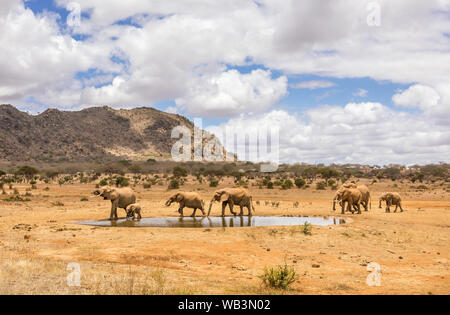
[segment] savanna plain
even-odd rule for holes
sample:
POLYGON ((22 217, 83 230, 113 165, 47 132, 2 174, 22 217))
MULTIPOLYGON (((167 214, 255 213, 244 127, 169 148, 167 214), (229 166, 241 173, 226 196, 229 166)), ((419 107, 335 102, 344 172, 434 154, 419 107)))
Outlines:
MULTIPOLYGON (((5 194, 0 199, 0 294, 450 294, 450 191, 445 183, 436 182, 418 190, 410 183, 394 183, 390 180, 371 181, 362 179, 356 182, 369 186, 372 196, 372 208, 359 214, 332 212, 332 200, 335 192, 330 189, 317 190, 314 185, 306 189, 293 188, 288 190, 260 188, 250 182, 247 188, 253 196, 257 216, 306 216, 337 217, 347 219, 345 224, 334 226, 310 226, 306 233, 304 226, 200 228, 121 228, 78 225, 80 221, 109 219, 110 202, 92 194, 96 184, 75 182, 61 185, 56 182, 37 182, 31 191, 29 182, 5 186, 5 194), (285 291, 264 286, 260 277, 266 268, 274 267, 287 265, 297 273, 296 281, 285 291), (404 212, 388 213, 378 207, 378 197, 385 191, 397 191, 402 195, 404 212), (367 286, 366 279, 370 273, 366 268, 371 261, 381 265, 381 286, 367 286), (68 286, 67 277, 72 271, 67 264, 77 262, 81 269, 80 286, 68 286), (24 197, 12 198, 14 188, 24 197), (278 207, 272 206, 272 202, 280 202, 278 207)), ((133 187, 141 204, 143 217, 178 217, 177 206, 165 207, 165 201, 174 191, 168 190, 166 184, 148 187, 138 184, 133 187)), ((198 192, 208 205, 215 189, 234 186, 233 178, 222 177, 217 188, 199 182, 189 175, 180 190, 198 192)), ((212 211, 213 216, 220 216, 220 205, 216 203, 212 211)), ((125 211, 119 208, 119 217, 125 217, 125 211)), ((191 215, 191 209, 185 209, 185 215, 191 215)))

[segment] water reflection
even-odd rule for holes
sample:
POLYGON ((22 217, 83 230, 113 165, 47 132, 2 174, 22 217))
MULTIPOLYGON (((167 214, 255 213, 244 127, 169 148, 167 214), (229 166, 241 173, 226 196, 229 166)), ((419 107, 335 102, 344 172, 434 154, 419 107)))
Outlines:
POLYGON ((123 219, 115 221, 104 220, 102 221, 89 221, 81 222, 78 224, 87 225, 109 227, 156 227, 179 228, 188 228, 241 227, 264 226, 286 226, 303 225, 307 223, 312 225, 323 226, 338 225, 346 223, 343 219, 338 218, 316 217, 246 217, 248 216, 241 217, 201 217, 193 218, 189 217, 181 218, 177 217, 155 218, 144 218, 138 221, 123 219))

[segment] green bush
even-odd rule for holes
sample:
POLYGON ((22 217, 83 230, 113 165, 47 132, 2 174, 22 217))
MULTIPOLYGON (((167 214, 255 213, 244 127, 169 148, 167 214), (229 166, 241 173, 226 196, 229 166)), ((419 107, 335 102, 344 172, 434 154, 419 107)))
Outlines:
POLYGON ((316 185, 316 189, 319 190, 325 190, 326 188, 326 182, 324 181, 319 181, 321 182, 317 182, 316 185))
POLYGON ((291 189, 293 186, 293 182, 289 179, 287 179, 282 183, 281 188, 281 189, 286 190, 291 189))
POLYGON ((215 179, 211 179, 210 182, 209 186, 212 187, 217 187, 219 184, 219 180, 215 179))
POLYGON ((129 185, 129 179, 125 177, 121 176, 116 179, 116 186, 119 187, 128 187, 129 185))
POLYGON ((79 201, 84 202, 90 201, 87 199, 89 198, 84 197, 79 201))
POLYGON ((176 179, 172 179, 169 183, 168 189, 174 190, 175 189, 179 189, 180 185, 179 181, 176 179))
POLYGON ((281 289, 285 290, 289 288, 290 285, 296 281, 298 277, 294 268, 290 267, 285 264, 284 266, 279 265, 277 268, 270 268, 265 267, 263 275, 259 276, 265 286, 270 288, 281 289))
POLYGON ((176 177, 185 177, 189 174, 188 173, 187 169, 184 168, 179 166, 175 166, 173 169, 173 175, 176 177))
POLYGON ((274 183, 270 181, 267 183, 267 188, 269 189, 273 189, 274 187, 274 183))
POLYGON ((305 186, 306 185, 306 181, 302 178, 297 178, 296 177, 295 182, 296 187, 301 188, 305 186))

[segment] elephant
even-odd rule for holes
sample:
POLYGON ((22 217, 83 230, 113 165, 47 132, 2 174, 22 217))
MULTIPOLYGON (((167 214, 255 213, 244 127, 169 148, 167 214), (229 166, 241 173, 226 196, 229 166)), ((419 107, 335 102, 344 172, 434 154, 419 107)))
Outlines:
POLYGON ((252 216, 252 211, 255 212, 255 209, 253 205, 252 198, 251 194, 246 189, 242 188, 227 188, 218 190, 214 193, 213 197, 210 202, 208 216, 210 216, 212 206, 215 201, 222 202, 222 217, 226 216, 225 215, 225 209, 228 204, 231 213, 235 216, 238 214, 233 211, 234 205, 240 206, 240 216, 243 216, 244 208, 245 206, 248 210, 248 216, 252 216))
POLYGON ((347 207, 347 211, 354 213, 355 209, 360 215, 361 213, 360 205, 362 198, 362 194, 360 190, 356 188, 343 188, 341 187, 336 194, 333 200, 333 211, 337 210, 336 209, 335 205, 337 200, 338 201, 339 201, 342 208, 342 214, 345 214, 345 203, 347 202, 348 206, 347 207))
POLYGON ((139 220, 142 218, 141 213, 142 209, 140 205, 135 203, 136 204, 131 204, 126 207, 127 217, 128 218, 138 219, 139 220))
POLYGON ((387 193, 383 193, 379 201, 379 208, 382 208, 381 203, 382 205, 382 201, 386 201, 386 212, 390 214, 390 207, 391 205, 395 205, 396 207, 394 211, 395 213, 399 207, 402 213, 403 209, 401 204, 402 202, 401 197, 398 193, 394 192, 389 192, 387 193))
POLYGON ((169 206, 174 202, 179 203, 179 207, 178 211, 181 217, 184 217, 183 210, 185 207, 194 209, 193 213, 192 213, 191 217, 195 217, 197 209, 201 209, 203 216, 207 216, 206 215, 204 207, 204 202, 201 198, 199 194, 195 192, 178 192, 170 197, 164 205, 169 206))
POLYGON ((361 186, 357 186, 357 189, 361 191, 362 195, 362 198, 361 203, 363 206, 366 212, 369 210, 369 204, 371 210, 371 196, 368 187, 365 185, 359 185, 361 186))
POLYGON ((121 208, 126 210, 127 206, 131 205, 136 203, 136 196, 133 190, 129 188, 115 188, 107 186, 98 189, 93 192, 94 195, 100 196, 104 198, 104 200, 111 200, 111 207, 110 220, 112 221, 118 219, 117 212, 117 208, 121 208))

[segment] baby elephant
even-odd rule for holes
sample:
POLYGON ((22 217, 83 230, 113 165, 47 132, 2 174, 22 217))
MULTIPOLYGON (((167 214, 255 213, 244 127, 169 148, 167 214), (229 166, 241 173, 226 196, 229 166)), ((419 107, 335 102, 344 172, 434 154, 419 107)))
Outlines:
POLYGON ((141 206, 138 204, 132 204, 128 206, 127 206, 126 210, 127 214, 127 218, 131 218, 136 219, 136 216, 139 221, 142 217, 141 216, 141 206))

